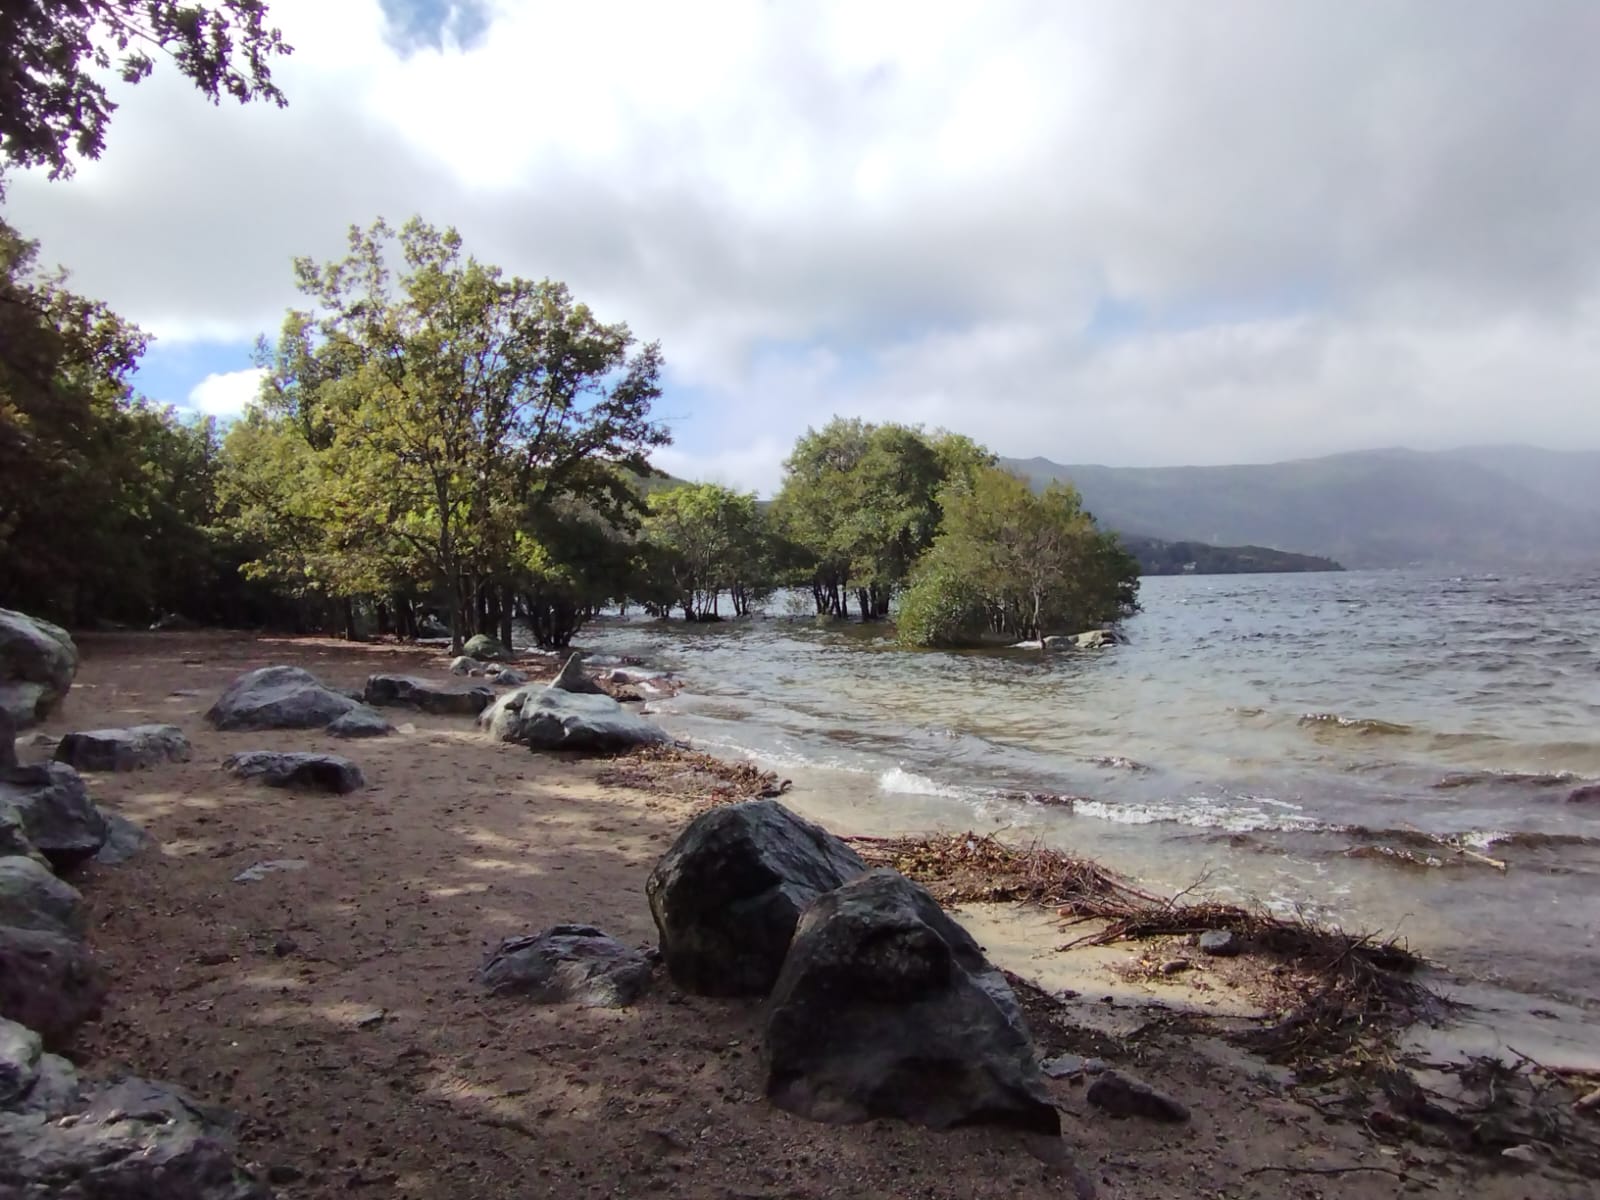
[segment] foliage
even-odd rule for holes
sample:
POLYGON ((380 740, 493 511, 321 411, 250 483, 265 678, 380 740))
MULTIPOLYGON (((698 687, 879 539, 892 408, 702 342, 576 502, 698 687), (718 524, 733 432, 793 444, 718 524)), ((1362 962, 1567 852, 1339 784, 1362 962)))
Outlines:
MULTIPOLYGON (((594 604, 567 594, 576 561, 564 543, 587 533, 551 510, 576 503, 568 517, 625 528, 639 502, 625 477, 649 472, 647 453, 670 438, 648 414, 659 393, 660 351, 654 343, 637 349, 626 325, 602 323, 559 282, 528 282, 463 255, 460 235, 412 219, 397 233, 381 220, 368 229, 351 228, 347 257, 327 264, 296 260, 297 283, 314 307, 288 313, 276 349, 260 348, 268 372, 260 404, 240 436, 280 466, 266 469, 232 454, 236 529, 261 534, 282 524, 283 535, 267 542, 253 569, 343 596, 393 589, 401 580, 420 579, 441 588, 458 649, 472 622, 506 640, 517 593, 528 586, 561 609, 585 615, 594 604)), ((570 638, 570 614, 548 624, 556 639, 570 638)))
POLYGON ((1023 479, 997 468, 985 468, 947 487, 942 497, 944 525, 918 569, 903 602, 898 627, 899 638, 912 645, 959 645, 979 641, 986 632, 1017 640, 1084 629, 1131 614, 1137 607, 1138 566, 1111 535, 1099 531, 1072 488, 1057 483, 1036 494, 1023 479))
POLYGON ((887 615, 892 595, 907 579, 915 562, 932 542, 941 520, 940 490, 947 482, 964 478, 993 459, 967 437, 943 433, 929 436, 917 428, 836 418, 821 430, 807 430, 785 463, 785 479, 774 506, 778 529, 804 556, 819 613, 844 615, 847 594, 854 590, 864 619, 887 615))
POLYGON ((9 0, 0 7, 0 159, 18 166, 49 166, 52 179, 71 175, 74 168, 68 150, 93 159, 104 150, 107 126, 116 105, 90 70, 115 71, 126 83, 137 83, 152 74, 155 55, 164 54, 214 103, 227 94, 242 103, 260 99, 282 106, 286 100, 271 79, 270 59, 292 53, 277 29, 267 27, 264 0, 222 0, 209 6, 170 0, 9 0), (121 58, 113 64, 112 47, 121 58))
POLYGON ((738 493, 717 484, 686 484, 649 495, 644 531, 652 578, 662 587, 647 601, 664 610, 681 606, 687 619, 715 619, 721 592, 728 592, 736 614, 747 615, 753 603, 771 591, 769 557, 763 516, 752 493, 738 493))

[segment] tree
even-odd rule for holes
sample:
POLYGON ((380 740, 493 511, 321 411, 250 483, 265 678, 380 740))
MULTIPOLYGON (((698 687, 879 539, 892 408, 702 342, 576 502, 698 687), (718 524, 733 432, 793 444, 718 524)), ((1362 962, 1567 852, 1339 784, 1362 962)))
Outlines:
POLYGON ((763 594, 771 591, 762 516, 753 493, 739 493, 717 484, 687 484, 649 494, 643 534, 650 549, 653 579, 665 601, 661 608, 682 607, 686 621, 717 619, 720 594, 728 592, 736 615, 747 615, 763 594))
POLYGON ((985 467, 966 480, 948 485, 942 497, 944 526, 919 565, 901 604, 898 620, 899 638, 912 645, 959 645, 979 641, 987 631, 1014 640, 1038 638, 1054 632, 1072 632, 1130 615, 1137 610, 1138 566, 1110 534, 1098 530, 1073 487, 1057 483, 1036 494, 1023 479, 997 468, 985 467))
POLYGON ((845 615, 848 594, 854 591, 863 620, 888 615, 893 593, 905 583, 917 559, 932 542, 941 520, 940 487, 993 461, 991 456, 966 437, 944 433, 929 436, 919 429, 895 424, 879 425, 836 418, 820 431, 808 430, 785 463, 785 478, 774 508, 780 532, 809 555, 812 587, 819 614, 845 615))
POLYGON ((0 5, 0 158, 18 167, 49 166, 52 179, 73 174, 69 150, 94 159, 104 150, 107 126, 116 106, 90 70, 116 70, 123 82, 137 83, 152 74, 156 55, 165 55, 215 104, 226 94, 242 103, 262 99, 283 106, 287 101, 271 79, 270 59, 292 53, 278 29, 265 26, 267 7, 263 0, 224 0, 207 6, 171 0, 4 0, 0 5), (121 57, 113 64, 112 49, 121 57))
POLYGON ((375 589, 398 572, 442 587, 457 651, 471 626, 507 639, 518 589, 543 579, 553 554, 540 540, 568 526, 546 519, 552 506, 574 501, 594 520, 615 524, 640 503, 623 474, 648 472, 648 451, 671 440, 664 427, 650 419, 651 403, 659 396, 660 350, 654 343, 636 349, 626 324, 603 324, 560 283, 513 278, 464 254, 459 234, 412 219, 397 233, 380 220, 367 230, 351 228, 348 257, 328 264, 296 260, 297 282, 315 307, 289 313, 275 351, 261 353, 268 372, 261 405, 264 415, 301 439, 317 464, 303 516, 321 530, 325 577, 345 589, 375 589), (388 264, 396 258, 405 267, 397 279, 388 264))

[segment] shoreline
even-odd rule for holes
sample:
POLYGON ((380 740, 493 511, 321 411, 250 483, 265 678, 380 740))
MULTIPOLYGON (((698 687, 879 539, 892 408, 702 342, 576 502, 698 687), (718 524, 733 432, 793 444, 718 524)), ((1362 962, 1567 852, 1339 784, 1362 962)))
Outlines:
MULTIPOLYGON (((281 1156, 300 1175, 281 1196, 338 1196, 360 1179, 409 1197, 455 1196, 476 1170, 478 1194, 631 1194, 648 1186, 686 1194, 883 1195, 915 1178, 930 1195, 1060 1194, 1061 1180, 1001 1136, 974 1129, 939 1135, 882 1122, 860 1127, 813 1126, 773 1111, 760 1097, 749 1008, 680 995, 665 982, 635 1011, 543 1010, 480 996, 470 981, 483 950, 501 937, 571 920, 592 921, 627 941, 653 942, 643 878, 709 788, 707 773, 679 765, 676 783, 627 777, 628 759, 576 762, 491 743, 463 720, 396 714, 398 736, 347 745, 314 733, 214 734, 197 719, 223 684, 249 667, 291 661, 341 686, 394 666, 444 678, 444 661, 427 649, 207 634, 86 636, 80 681, 45 731, 171 719, 196 741, 192 763, 123 775, 89 775, 94 796, 146 826, 161 846, 118 868, 91 868, 79 882, 94 912, 91 938, 115 981, 107 1017, 80 1038, 91 1074, 119 1064, 178 1082, 242 1112, 245 1157, 281 1156), (215 760, 247 742, 272 748, 336 749, 363 763, 370 786, 348 798, 297 797, 223 779, 215 760), (308 869, 240 885, 232 877, 252 860, 306 858, 308 869), (516 1170, 532 1138, 551 1172, 532 1185, 516 1170), (451 1151, 439 1162, 427 1132, 439 1120, 449 1125, 451 1151)), ((1041 948, 1049 919, 1008 906, 957 905, 953 910, 1004 969, 1080 995, 1035 1033, 1041 1054, 1075 1052, 1065 1030, 1114 1042, 1135 1070, 1157 1069, 1201 1117, 1180 1138, 1093 1113, 1072 1080, 1052 1084, 1066 1113, 1066 1145, 1107 1194, 1192 1196, 1192 1188, 1150 1179, 1194 1180, 1195 1162, 1212 1185, 1274 1195, 1271 1167, 1300 1156, 1381 1162, 1385 1148, 1346 1124, 1332 1125, 1226 1048, 1138 1035, 1141 1027, 1175 1018, 1174 987, 1217 1009, 1237 1000, 1199 976, 1182 982, 1095 973, 1116 965, 1108 953, 1091 972, 1062 976, 1050 968, 1087 960, 1041 948), (1297 1112, 1254 1145, 1252 1127, 1285 1105, 1297 1112), (1219 1087, 1235 1112, 1214 1112, 1219 1087)), ((1434 1147, 1408 1147, 1409 1171, 1448 1194, 1578 1196, 1560 1175, 1497 1167, 1485 1191, 1481 1163, 1434 1147)), ((1361 1167, 1339 1180, 1339 1195, 1396 1195, 1405 1183, 1361 1167)), ((781 800, 815 819, 803 778, 781 800)))

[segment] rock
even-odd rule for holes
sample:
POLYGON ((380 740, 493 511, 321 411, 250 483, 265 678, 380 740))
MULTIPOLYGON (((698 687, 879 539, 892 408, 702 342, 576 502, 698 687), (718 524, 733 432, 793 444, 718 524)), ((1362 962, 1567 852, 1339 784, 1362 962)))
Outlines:
POLYGON ((86 926, 82 897, 76 889, 56 876, 46 867, 28 857, 11 856, 0 858, 0 925, 29 930, 43 930, 71 937, 82 936, 86 926))
POLYGON ((300 871, 309 868, 309 863, 302 859, 286 859, 257 862, 234 876, 233 882, 258 882, 271 873, 300 871))
POLYGON ((230 755, 224 762, 224 768, 239 778, 259 778, 269 786, 304 788, 345 795, 364 786, 364 778, 359 766, 339 755, 299 752, 249 751, 230 755))
POLYGON ((1239 938, 1230 931, 1220 930, 1211 930, 1201 934, 1198 940, 1198 948, 1205 954, 1217 957, 1233 957, 1238 955, 1243 948, 1239 938))
POLYGON ((1047 650, 1081 650, 1098 649, 1122 643, 1124 639, 1112 630, 1093 630, 1070 635, 1059 635, 1043 638, 1042 647, 1047 650))
POLYGON ((27 837, 21 816, 13 809, 0 806, 0 857, 18 856, 26 857, 47 866, 48 862, 27 837))
POLYGON ((10 715, 16 729, 24 729, 46 718, 59 704, 71 686, 78 664, 78 651, 67 632, 54 624, 13 610, 0 608, 0 707, 10 715))
POLYGON ((486 664, 476 659, 463 655, 453 659, 449 665, 450 674, 459 675, 476 676, 486 674, 486 664))
POLYGON ((467 640, 463 648, 466 656, 482 661, 502 660, 509 657, 508 651, 496 638, 485 634, 478 634, 467 640))
POLYGON ((476 716, 495 700, 495 693, 487 684, 474 685, 464 688, 439 684, 413 676, 376 674, 368 678, 364 693, 366 704, 377 706, 402 706, 437 715, 459 715, 476 716))
POLYGON ((136 1078, 127 1078, 92 1093, 85 1108, 70 1121, 44 1121, 37 1117, 0 1117, 0 1195, 10 1200, 222 1200, 270 1200, 270 1190, 238 1164, 224 1113, 205 1107, 177 1088, 136 1078))
POLYGON ((1043 1074, 1051 1078, 1066 1078, 1083 1074, 1086 1060, 1079 1055, 1066 1054, 1040 1062, 1040 1068, 1043 1074))
POLYGON ((1586 784, 1572 790, 1567 797, 1567 802, 1574 803, 1600 802, 1600 784, 1586 784))
POLYGON ((154 840, 139 826, 119 814, 102 810, 106 822, 107 836, 101 847, 94 856, 95 861, 103 865, 119 865, 129 860, 154 840))
POLYGON ((767 1094, 780 1108, 830 1124, 893 1116, 938 1129, 973 1123, 1000 1124, 1056 1137, 1060 1131, 1059 1114, 1049 1097, 1021 1011, 1008 984, 973 940, 925 890, 893 871, 872 871, 818 897, 801 919, 767 1006, 763 1053, 767 1094))
POLYGON ((582 668, 580 655, 572 654, 566 660, 548 687, 576 694, 603 694, 603 690, 582 668))
POLYGON ((8 770, 17 766, 16 749, 16 737, 17 729, 15 720, 7 709, 0 707, 0 771, 8 770))
POLYGON ((20 767, 0 773, 0 821, 8 810, 14 814, 28 843, 59 869, 69 868, 94 855, 104 843, 107 833, 106 819, 91 799, 80 775, 69 765, 53 763, 20 767))
POLYGON ((451 635, 451 630, 436 617, 430 614, 421 619, 417 625, 417 634, 420 639, 449 639, 451 635))
POLYGON ((78 1103, 80 1090, 76 1070, 67 1059, 44 1052, 42 1040, 37 1033, 15 1022, 0 1018, 0 1113, 37 1113, 48 1119, 63 1115, 78 1103))
POLYGON ((1178 958, 1162 962, 1159 967, 1159 973, 1164 976, 1172 976, 1189 971, 1192 965, 1188 959, 1178 958))
POLYGON ((362 702, 327 726, 326 732, 337 737, 352 739, 385 736, 395 731, 394 726, 377 711, 362 702))
POLYGON ((1539 1165, 1544 1161, 1544 1157, 1530 1144, 1520 1144, 1505 1148, 1501 1152, 1501 1158, 1527 1165, 1539 1165))
POLYGON ((523 686, 529 681, 526 675, 512 668, 505 667, 491 673, 490 678, 495 685, 515 686, 523 686))
POLYGON ((358 706, 358 701, 326 687, 311 674, 299 668, 287 666, 270 666, 248 672, 232 682, 206 715, 206 719, 218 730, 251 730, 323 728, 358 706))
POLYGON ((1089 1086, 1084 1096, 1089 1103, 1115 1116, 1136 1116, 1174 1123, 1189 1121, 1189 1112, 1182 1103, 1141 1081, 1114 1071, 1104 1071, 1089 1086))
POLYGON ((628 947, 591 925, 559 924, 539 934, 503 940, 478 973, 480 982, 496 995, 521 995, 544 1004, 576 1004, 588 1007, 622 1008, 634 1003, 647 989, 653 972, 653 962, 647 953, 628 947))
POLYGON ((150 631, 161 632, 179 632, 192 631, 200 627, 196 623, 181 614, 169 612, 161 616, 149 626, 150 631))
POLYGON ((765 995, 777 979, 800 915, 815 898, 862 874, 867 868, 855 852, 825 829, 804 820, 774 800, 753 800, 710 810, 692 821, 652 870, 645 886, 665 962, 674 981, 687 990, 710 995, 765 995))
POLYGON ((167 762, 187 762, 191 755, 190 742, 178 727, 168 724, 135 726, 127 729, 106 729, 73 732, 66 735, 56 748, 54 758, 79 770, 104 771, 126 771, 167 762))
POLYGON ((104 978, 81 941, 55 932, 23 929, 0 925, 0 1015, 38 1031, 47 1046, 63 1041, 84 1022, 98 1017, 105 994, 104 978))
POLYGON ((620 704, 607 695, 579 695, 534 684, 506 693, 480 715, 479 721, 497 740, 524 744, 535 750, 565 750, 589 753, 612 753, 640 745, 661 744, 671 739, 657 726, 622 708, 620 704))

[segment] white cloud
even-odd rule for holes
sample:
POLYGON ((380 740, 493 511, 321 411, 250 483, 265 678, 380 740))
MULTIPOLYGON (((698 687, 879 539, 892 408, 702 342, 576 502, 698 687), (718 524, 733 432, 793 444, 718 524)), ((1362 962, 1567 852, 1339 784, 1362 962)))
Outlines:
POLYGON ((266 372, 258 367, 229 372, 209 374, 193 387, 188 396, 188 406, 207 415, 232 418, 242 412, 247 403, 255 399, 266 372))
POLYGON ((480 43, 397 53, 376 0, 274 0, 271 16, 298 50, 277 72, 292 107, 211 108, 168 70, 120 99, 105 158, 67 185, 15 180, 7 216, 75 270, 78 282, 171 343, 271 333, 293 296, 290 256, 339 254, 347 224, 414 213, 459 226, 475 253, 524 275, 564 278, 601 313, 662 341, 676 380, 706 402, 685 424, 681 458, 759 485, 792 437, 836 412, 944 423, 1010 452, 1125 463, 1244 460, 1376 444, 1516 440, 1600 446, 1591 386, 1600 328, 1600 77, 1590 62, 1597 17, 1591 0, 1351 6, 1337 0, 947 4, 499 3, 480 43), (1108 329, 1106 309, 1143 318, 1108 329))

